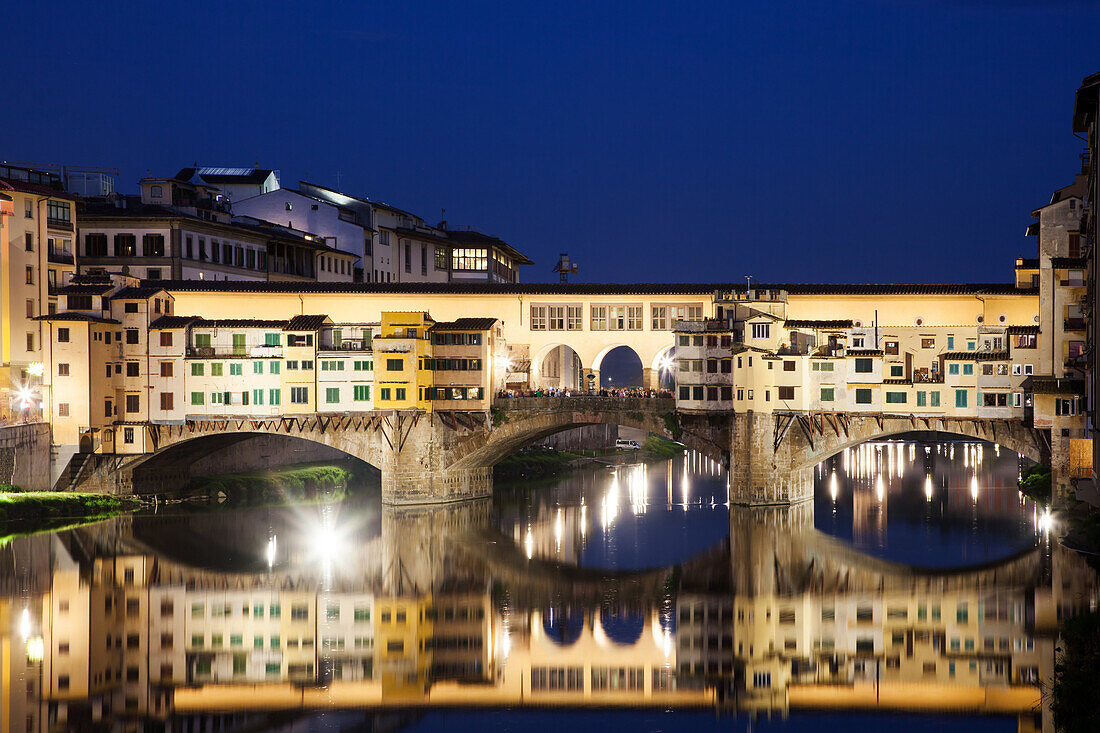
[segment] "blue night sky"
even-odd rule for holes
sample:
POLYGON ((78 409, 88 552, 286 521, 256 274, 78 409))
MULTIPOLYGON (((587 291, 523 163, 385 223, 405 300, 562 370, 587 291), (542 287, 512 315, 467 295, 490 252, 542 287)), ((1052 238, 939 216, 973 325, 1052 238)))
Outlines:
POLYGON ((1022 236, 1032 210, 1074 177, 1082 144, 1071 134, 1072 97, 1081 79, 1100 68, 1100 4, 1049 0, 837 0, 736 3, 658 2, 279 2, 159 3, 7 2, 2 158, 118 167, 127 193, 146 172, 168 176, 184 165, 254 165, 279 169, 286 186, 308 179, 382 200, 413 211, 435 224, 443 207, 452 226, 470 224, 506 239, 535 260, 522 279, 548 280, 558 252, 567 250, 581 265, 580 281, 739 281, 749 273, 761 281, 1009 281, 1014 256, 1033 253, 1034 242, 1022 236))

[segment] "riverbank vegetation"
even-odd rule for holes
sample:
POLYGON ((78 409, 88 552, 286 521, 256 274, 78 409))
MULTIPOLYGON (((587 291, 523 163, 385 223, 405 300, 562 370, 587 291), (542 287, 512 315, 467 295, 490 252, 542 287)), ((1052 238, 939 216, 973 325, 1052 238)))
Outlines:
POLYGON ((1052 495, 1052 472, 1050 467, 1046 467, 1041 464, 1035 464, 1024 471, 1018 484, 1021 492, 1030 499, 1046 506, 1050 506, 1052 495))
POLYGON ((323 493, 326 500, 341 499, 345 496, 347 487, 366 464, 351 460, 343 462, 320 462, 299 464, 245 472, 198 477, 192 479, 186 491, 187 495, 223 499, 235 504, 299 502, 317 500, 323 493))
POLYGON ((502 480, 523 479, 545 479, 595 465, 606 465, 608 459, 637 457, 644 461, 667 460, 684 452, 684 445, 650 434, 639 451, 611 448, 576 450, 557 450, 542 446, 532 446, 506 458, 494 466, 494 477, 502 480))
POLYGON ((16 487, 6 484, 0 487, 0 522, 38 522, 51 519, 92 518, 103 518, 138 507, 141 501, 136 497, 74 492, 55 492, 21 491, 16 487))

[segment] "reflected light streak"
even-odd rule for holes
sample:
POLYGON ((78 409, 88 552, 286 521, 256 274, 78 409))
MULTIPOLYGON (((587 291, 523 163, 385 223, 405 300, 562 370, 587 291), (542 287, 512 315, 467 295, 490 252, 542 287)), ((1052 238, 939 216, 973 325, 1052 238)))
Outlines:
POLYGON ((931 475, 926 475, 924 485, 924 491, 926 498, 929 502, 932 498, 933 488, 932 483, 932 479, 931 475))

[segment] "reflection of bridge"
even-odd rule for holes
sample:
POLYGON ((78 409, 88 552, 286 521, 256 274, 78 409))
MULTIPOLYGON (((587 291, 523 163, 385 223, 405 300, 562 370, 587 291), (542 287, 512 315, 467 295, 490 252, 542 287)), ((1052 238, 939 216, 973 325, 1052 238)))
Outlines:
POLYGON ((381 470, 383 501, 390 504, 438 503, 481 497, 491 492, 492 466, 516 450, 551 434, 583 425, 616 424, 683 441, 687 446, 731 468, 731 501, 740 505, 797 504, 813 495, 809 467, 851 445, 915 430, 931 430, 999 443, 1033 460, 1040 460, 1045 449, 1036 432, 1016 420, 935 418, 900 415, 832 413, 769 413, 739 412, 697 414, 677 412, 672 398, 575 397, 501 399, 493 414, 433 413, 391 411, 341 415, 306 415, 266 419, 215 419, 150 427, 155 452, 126 462, 98 476, 118 489, 155 490, 187 482, 188 469, 200 456, 255 435, 275 435, 327 445, 372 464, 381 470))
MULTIPOLYGON (((233 515, 170 515, 100 524, 62 534, 62 543, 81 568, 69 579, 70 560, 33 560, 19 540, 11 549, 24 567, 51 577, 25 586, 46 604, 63 597, 74 608, 103 608, 103 597, 119 593, 127 599, 126 612, 88 620, 88 629, 56 615, 48 631, 80 650, 82 635, 109 633, 128 642, 109 663, 138 670, 132 679, 68 695, 143 700, 142 714, 353 708, 382 709, 416 706, 709 706, 727 704, 751 708, 827 707, 1029 714, 1041 699, 1036 683, 1050 675, 1057 612, 1097 597, 1087 569, 1058 549, 1052 559, 1040 549, 989 566, 934 572, 871 558, 814 530, 812 507, 731 509, 730 539, 677 567, 618 573, 584 569, 528 555, 491 527, 487 501, 435 507, 383 507, 377 530, 372 509, 342 516, 326 507, 258 511, 247 523, 233 515), (257 604, 282 607, 282 619, 238 613, 257 604), (267 646, 267 635, 282 636, 278 657, 267 646), (263 638, 263 650, 252 650, 252 635, 263 638), (198 541, 181 547, 179 538, 197 534, 198 541)), ((50 676, 65 674, 70 658, 54 657, 45 668, 50 676)), ((63 545, 27 541, 39 555, 63 545)), ((92 669, 100 663, 89 636, 92 669)))

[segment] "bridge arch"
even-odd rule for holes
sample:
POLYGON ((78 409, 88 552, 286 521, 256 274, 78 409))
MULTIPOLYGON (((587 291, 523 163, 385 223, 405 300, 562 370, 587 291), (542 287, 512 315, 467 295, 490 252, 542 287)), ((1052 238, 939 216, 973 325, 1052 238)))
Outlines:
POLYGON ((611 424, 638 429, 648 433, 682 441, 692 450, 696 450, 724 465, 728 464, 728 421, 716 421, 714 426, 701 417, 699 425, 687 430, 680 428, 675 413, 675 401, 669 398, 627 398, 587 396, 568 398, 523 398, 502 401, 499 405, 501 420, 492 430, 469 435, 457 443, 452 451, 452 469, 468 469, 490 467, 523 447, 556 433, 581 426, 597 424, 611 424))
POLYGON ((535 388, 555 386, 567 389, 577 389, 583 386, 581 382, 585 367, 578 351, 572 346, 563 342, 551 342, 540 347, 532 356, 531 361, 529 386, 535 388), (551 367, 551 360, 556 357, 561 361, 551 367), (561 363, 571 356, 567 364, 561 363), (564 350, 564 354, 558 353, 559 348, 564 350))
POLYGON ((1043 461, 1044 446, 1031 430, 1002 423, 995 429, 991 426, 985 428, 961 421, 946 421, 948 425, 923 430, 914 428, 910 420, 885 420, 880 427, 874 420, 864 423, 846 435, 824 436, 820 444, 810 445, 804 435, 800 441, 796 439, 797 448, 792 462, 795 469, 810 468, 848 449, 869 442, 888 439, 917 432, 933 434, 951 438, 964 438, 999 445, 1035 462, 1043 461))
POLYGON ((150 426, 157 446, 152 452, 136 456, 119 466, 115 473, 127 486, 121 487, 137 493, 175 491, 185 488, 192 478, 220 473, 246 471, 312 461, 356 459, 380 470, 384 461, 378 439, 363 432, 332 429, 321 425, 313 425, 311 429, 282 432, 274 424, 262 423, 255 425, 250 421, 201 422, 192 426, 150 426), (227 460, 232 468, 219 470, 216 464, 227 460))

